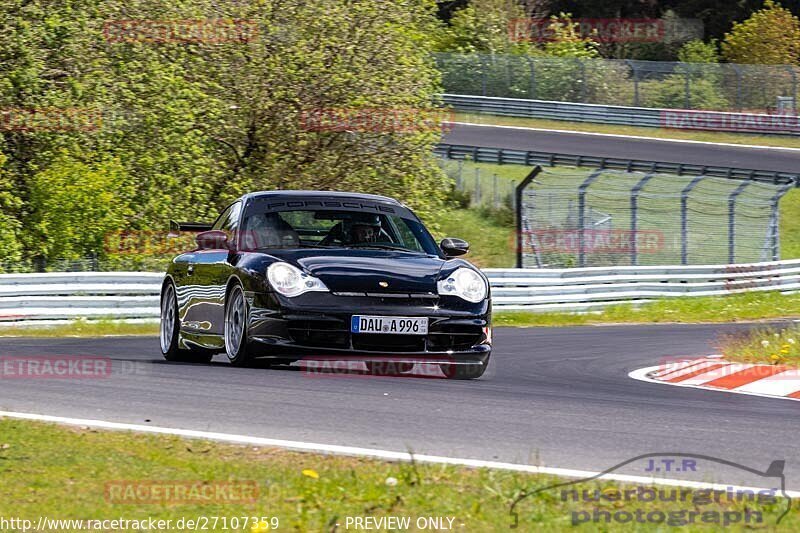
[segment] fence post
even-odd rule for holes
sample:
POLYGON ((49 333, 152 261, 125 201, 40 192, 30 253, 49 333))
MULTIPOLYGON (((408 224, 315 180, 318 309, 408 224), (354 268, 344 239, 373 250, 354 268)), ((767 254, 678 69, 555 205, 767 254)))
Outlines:
POLYGON ((597 170, 588 176, 579 187, 578 192, 578 215, 579 255, 578 259, 579 267, 585 267, 585 261, 585 198, 587 189, 603 172, 603 170, 597 170))
POLYGON ((475 206, 480 205, 481 198, 480 189, 480 168, 475 168, 474 186, 475 186, 474 198, 475 206))
POLYGON ((498 194, 498 176, 495 172, 493 175, 493 200, 495 209, 499 207, 498 194))
POLYGON ((650 181, 656 174, 650 173, 639 180, 637 184, 632 188, 630 200, 631 212, 631 242, 631 265, 635 267, 638 263, 638 248, 637 243, 638 221, 638 198, 641 191, 649 180, 650 181))
POLYGON ((742 76, 741 69, 738 65, 734 64, 730 64, 734 71, 736 75, 736 95, 735 108, 738 112, 742 110, 742 76))
POLYGON ((634 99, 633 106, 638 108, 640 104, 639 91, 639 72, 634 63, 630 60, 626 60, 626 62, 633 71, 634 75, 634 99))
POLYGON ((586 70, 585 63, 579 59, 575 59, 579 66, 581 87, 580 92, 580 102, 586 103, 587 84, 586 79, 586 70))
POLYGON ((793 110, 796 115, 797 109, 797 84, 798 86, 797 76, 793 66, 786 66, 786 68, 790 74, 792 79, 792 88, 793 110))
POLYGON ((488 76, 485 56, 479 56, 481 65, 482 90, 482 96, 487 96, 487 76, 488 76))
POLYGON ((685 109, 691 109, 691 98, 690 94, 691 84, 691 68, 689 64, 685 65, 686 70, 685 79, 685 109))
POLYGON ((41 255, 34 256, 33 265, 34 271, 38 273, 42 273, 46 271, 47 261, 45 256, 41 255))
POLYGON ((522 200, 524 192, 527 187, 542 170, 541 166, 536 166, 523 180, 516 188, 515 193, 516 219, 516 242, 517 248, 516 252, 517 260, 517 268, 523 268, 523 221, 524 213, 522 200))
POLYGON ((779 238, 780 234, 779 219, 779 212, 778 208, 779 200, 792 188, 796 186, 796 181, 792 180, 779 189, 777 193, 771 198, 771 214, 770 221, 772 261, 780 261, 780 245, 779 238))
POLYGON ((707 176, 701 175, 692 179, 690 183, 681 191, 681 265, 688 265, 688 201, 689 195, 696 185, 700 183, 707 176))
POLYGON ((530 70, 529 99, 536 99, 537 93, 537 89, 535 67, 535 59, 529 56, 528 56, 527 60, 529 64, 530 70))
POLYGON ((728 206, 729 216, 728 227, 729 233, 728 237, 729 251, 729 264, 735 264, 735 208, 736 198, 742 193, 745 188, 751 184, 751 181, 747 180, 742 182, 729 196, 728 201, 728 206))

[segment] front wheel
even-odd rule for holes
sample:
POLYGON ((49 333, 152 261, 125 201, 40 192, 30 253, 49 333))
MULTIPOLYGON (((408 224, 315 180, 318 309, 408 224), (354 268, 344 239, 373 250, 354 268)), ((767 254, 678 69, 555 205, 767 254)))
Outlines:
POLYGON ((247 326, 248 308, 242 287, 237 284, 231 290, 226 299, 224 332, 225 348, 229 361, 236 366, 244 366, 251 362, 252 357, 247 339, 247 326))
POLYGON ((180 324, 175 285, 171 281, 166 284, 162 293, 160 323, 160 343, 162 354, 167 361, 180 362, 209 363, 213 357, 213 354, 205 351, 188 349, 180 349, 179 344, 179 334, 180 324))

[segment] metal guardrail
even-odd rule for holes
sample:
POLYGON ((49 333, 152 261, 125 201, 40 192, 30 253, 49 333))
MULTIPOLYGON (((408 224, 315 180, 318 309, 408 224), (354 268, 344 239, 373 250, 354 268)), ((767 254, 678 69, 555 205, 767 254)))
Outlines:
POLYGON ((477 162, 504 164, 584 167, 653 173, 685 175, 699 175, 773 182, 777 184, 794 182, 800 186, 800 175, 788 173, 750 169, 640 160, 631 160, 603 157, 520 150, 439 143, 434 150, 436 155, 450 159, 468 159, 477 162))
POLYGON ((484 271, 491 280, 494 307, 507 310, 584 312, 620 303, 639 304, 660 298, 679 297, 719 296, 747 292, 779 291, 785 293, 800 290, 800 260, 730 265, 682 266, 598 267, 563 269, 488 269, 484 271))
POLYGON ((489 114, 493 115, 632 126, 776 135, 800 136, 800 119, 796 113, 772 114, 759 114, 617 106, 551 101, 450 94, 442 94, 441 98, 444 104, 458 112, 489 114))
MULTIPOLYGON (((562 269, 484 269, 491 283, 494 310, 509 310, 583 312, 621 303, 640 304, 659 298, 727 295, 744 292, 779 291, 786 293, 800 290, 800 260, 734 265, 686 266, 601 267, 562 269)), ((0 275, 0 325, 41 323, 76 319, 153 320, 159 317, 159 296, 163 273, 75 273, 71 274, 26 274, 0 275)))
POLYGON ((44 321, 67 320, 79 318, 94 319, 151 319, 159 317, 159 294, 163 274, 154 273, 98 272, 75 273, 9 274, 0 275, 0 323, 27 321, 44 321))

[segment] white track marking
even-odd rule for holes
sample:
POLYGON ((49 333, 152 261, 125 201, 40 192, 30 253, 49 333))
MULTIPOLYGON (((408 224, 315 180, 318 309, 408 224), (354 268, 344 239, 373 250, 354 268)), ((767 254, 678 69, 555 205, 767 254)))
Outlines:
POLYGON ((773 394, 766 394, 759 392, 752 392, 736 389, 728 389, 704 387, 700 385, 687 384, 686 382, 668 382, 655 379, 648 376, 662 367, 658 366, 653 366, 632 371, 627 375, 631 378, 641 381, 663 385, 693 388, 709 392, 717 392, 749 395, 767 398, 785 400, 800 401, 800 398, 793 398, 785 396, 777 396, 773 394))
MULTIPOLYGON (((237 444, 243 444, 284 448, 294 450, 352 456, 359 456, 394 461, 415 462, 494 469, 559 476, 570 478, 588 478, 600 475, 602 472, 580 470, 471 459, 455 458, 339 445, 323 444, 222 433, 103 421, 5 411, 0 411, 0 417, 47 422, 75 426, 114 430, 123 430, 204 439, 237 444)), ((620 474, 604 474, 602 479, 622 482, 718 490, 772 490, 772 487, 749 487, 666 478, 657 478, 620 474)), ((793 498, 800 497, 800 491, 786 491, 786 495, 793 498)))
MULTIPOLYGON (((449 124, 480 127, 534 131, 548 133, 567 134, 627 139, 642 140, 673 143, 706 145, 711 146, 744 148, 748 149, 763 150, 772 150, 794 152, 800 152, 800 148, 757 145, 738 144, 734 143, 718 143, 706 141, 687 140, 653 137, 603 133, 539 128, 516 126, 512 126, 485 124, 462 122, 453 122, 449 124)), ((698 131, 696 130, 681 130, 684 131, 698 131)))

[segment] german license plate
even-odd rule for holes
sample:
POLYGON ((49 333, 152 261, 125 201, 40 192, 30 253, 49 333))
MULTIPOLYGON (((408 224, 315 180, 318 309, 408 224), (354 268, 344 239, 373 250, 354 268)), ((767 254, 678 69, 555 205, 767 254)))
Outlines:
POLYGON ((427 335, 428 331, 428 319, 425 317, 400 317, 378 316, 371 316, 353 315, 351 323, 351 333, 358 333, 400 334, 409 335, 427 335))

